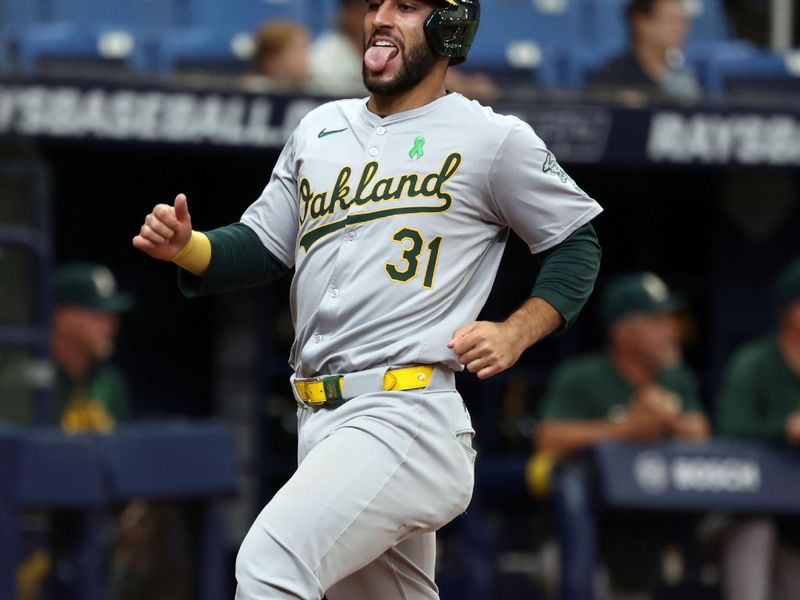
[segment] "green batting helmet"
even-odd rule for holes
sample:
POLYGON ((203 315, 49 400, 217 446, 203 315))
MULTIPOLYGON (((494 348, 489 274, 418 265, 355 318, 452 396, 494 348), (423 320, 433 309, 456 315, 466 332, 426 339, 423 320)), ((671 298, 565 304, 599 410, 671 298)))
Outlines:
POLYGON ((464 62, 477 32, 480 14, 480 8, 478 0, 442 0, 443 6, 434 9, 425 22, 424 29, 427 41, 435 53, 450 58, 450 64, 459 64, 464 62))

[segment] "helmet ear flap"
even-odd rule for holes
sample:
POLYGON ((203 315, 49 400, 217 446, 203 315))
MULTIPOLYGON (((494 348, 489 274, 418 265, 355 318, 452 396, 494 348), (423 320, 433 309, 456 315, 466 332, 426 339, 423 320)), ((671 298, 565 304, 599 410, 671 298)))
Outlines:
POLYGON ((450 58, 450 64, 459 64, 464 62, 477 32, 479 22, 480 8, 477 0, 445 0, 449 2, 445 6, 434 9, 425 21, 424 28, 426 38, 433 51, 441 56, 450 58))

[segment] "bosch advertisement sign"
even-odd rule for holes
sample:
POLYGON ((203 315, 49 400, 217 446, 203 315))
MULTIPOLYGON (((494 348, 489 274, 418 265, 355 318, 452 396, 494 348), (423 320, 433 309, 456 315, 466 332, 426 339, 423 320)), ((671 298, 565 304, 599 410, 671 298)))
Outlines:
POLYGON ((593 450, 601 503, 607 506, 625 508, 663 508, 673 510, 710 510, 749 511, 758 510, 800 514, 800 453, 787 449, 758 444, 715 440, 701 444, 666 442, 648 446, 634 443, 609 442, 597 445, 593 450))

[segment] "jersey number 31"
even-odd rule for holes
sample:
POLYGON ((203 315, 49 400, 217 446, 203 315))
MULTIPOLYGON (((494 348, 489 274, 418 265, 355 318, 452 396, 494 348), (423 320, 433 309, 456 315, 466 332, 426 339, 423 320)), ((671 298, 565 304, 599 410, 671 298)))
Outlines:
MULTIPOLYGON (((416 277, 420 266, 420 255, 426 246, 424 238, 419 231, 407 227, 399 230, 391 237, 393 241, 404 245, 404 250, 401 259, 405 264, 398 264, 390 262, 385 263, 385 269, 390 279, 400 283, 408 283, 416 277)), ((428 256, 422 286, 427 289, 433 289, 435 274, 442 238, 441 236, 436 236, 427 244, 428 256)))

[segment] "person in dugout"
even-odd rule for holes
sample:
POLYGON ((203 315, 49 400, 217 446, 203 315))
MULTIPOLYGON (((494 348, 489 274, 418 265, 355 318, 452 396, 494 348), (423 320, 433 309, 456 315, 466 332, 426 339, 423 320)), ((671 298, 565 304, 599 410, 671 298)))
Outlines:
MULTIPOLYGON (((680 327, 674 313, 681 305, 661 279, 652 273, 638 273, 617 277, 607 285, 600 298, 600 316, 607 334, 607 347, 602 351, 565 361, 552 376, 543 400, 542 419, 535 435, 536 451, 534 466, 550 465, 598 442, 609 440, 649 442, 673 438, 698 441, 707 439, 711 428, 701 408, 695 377, 682 363, 680 327)), ((608 572, 609 598, 617 600, 648 599, 659 578, 661 550, 668 540, 665 519, 652 513, 617 513, 609 511, 601 515, 599 523, 599 550, 608 572)))
MULTIPOLYGON (((133 307, 133 297, 118 291, 115 277, 106 266, 87 263, 73 263, 60 268, 55 274, 53 288, 54 306, 52 316, 51 351, 53 362, 53 399, 50 418, 70 434, 90 431, 109 432, 116 422, 125 422, 129 417, 128 389, 124 375, 111 361, 120 325, 120 315, 133 307)), ((0 421, 26 426, 34 424, 34 396, 32 391, 38 371, 26 360, 7 361, 0 375, 4 401, 0 405, 0 421)))
MULTIPOLYGON (((68 434, 111 433, 116 426, 130 421, 132 414, 128 384, 124 373, 112 360, 120 328, 120 316, 134 307, 134 297, 119 290, 113 273, 106 266, 90 263, 70 263, 58 269, 53 279, 52 291, 54 301, 50 342, 53 367, 50 420, 68 434)), ((184 562, 185 551, 174 557, 171 544, 184 538, 183 518, 178 507, 165 503, 156 504, 136 499, 126 504, 115 522, 117 533, 108 540, 110 556, 108 588, 104 595, 111 600, 181 600, 190 598, 190 574, 184 562)), ((28 550, 17 571, 17 600, 37 600, 42 597, 58 596, 60 573, 70 567, 56 562, 51 549, 57 540, 47 541, 47 520, 28 513, 23 530, 28 550)), ((36 426, 33 388, 44 384, 40 371, 23 358, 5 362, 0 368, 0 422, 23 426, 36 426)))
MULTIPOLYGON (((800 259, 795 259, 779 275, 774 286, 774 296, 777 313, 777 330, 744 345, 731 358, 725 372, 718 401, 718 427, 720 436, 742 440, 758 441, 786 448, 800 448, 800 259)), ((722 582, 725 600, 793 600, 800 597, 800 518, 792 516, 749 515, 735 519, 728 532, 722 551, 722 582)))

